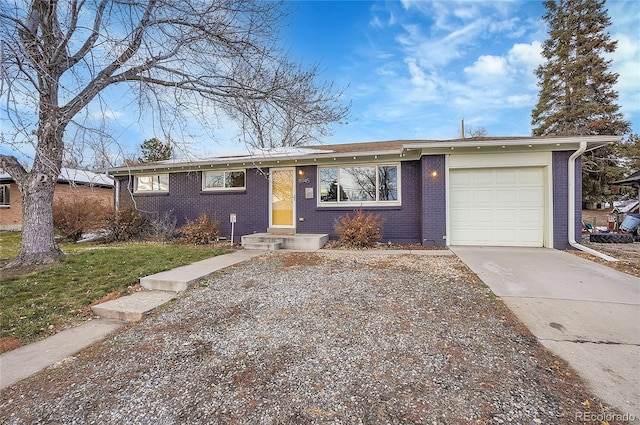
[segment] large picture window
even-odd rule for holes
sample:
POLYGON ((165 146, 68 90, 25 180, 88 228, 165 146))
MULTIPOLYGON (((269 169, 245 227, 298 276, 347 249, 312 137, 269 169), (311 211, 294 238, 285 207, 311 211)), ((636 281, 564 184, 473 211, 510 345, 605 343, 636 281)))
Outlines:
POLYGON ((203 172, 203 191, 214 190, 240 190, 245 189, 246 174, 245 170, 237 170, 233 171, 213 171, 203 172))
POLYGON ((134 191, 137 193, 158 192, 169 192, 169 174, 156 174, 154 175, 144 175, 136 176, 135 183, 134 191))
POLYGON ((334 167, 319 168, 319 198, 320 205, 332 205, 339 204, 343 205, 384 204, 400 204, 399 189, 399 179, 398 164, 391 165, 377 165, 334 167))

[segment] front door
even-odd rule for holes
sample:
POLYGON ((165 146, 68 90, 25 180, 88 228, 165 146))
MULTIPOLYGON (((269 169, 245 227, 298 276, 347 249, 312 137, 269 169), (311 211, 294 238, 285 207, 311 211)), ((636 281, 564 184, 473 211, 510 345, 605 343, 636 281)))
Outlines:
POLYGON ((284 168, 280 169, 270 169, 270 227, 275 228, 295 228, 295 168, 284 168))

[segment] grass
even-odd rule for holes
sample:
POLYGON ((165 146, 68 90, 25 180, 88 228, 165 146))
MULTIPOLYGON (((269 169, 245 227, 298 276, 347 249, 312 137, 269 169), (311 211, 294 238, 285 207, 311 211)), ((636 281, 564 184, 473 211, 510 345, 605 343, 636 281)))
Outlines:
MULTIPOLYGON (((90 316, 90 304, 109 295, 122 295, 139 282, 139 278, 217 255, 228 253, 225 249, 201 246, 140 243, 129 243, 114 245, 104 245, 66 244, 61 247, 68 254, 51 266, 23 276, 9 276, 0 278, 0 310, 1 338, 15 338, 24 343, 34 341, 57 331, 80 319, 90 316)), ((0 233, 1 259, 9 259, 18 254, 20 237, 17 232, 0 233)))

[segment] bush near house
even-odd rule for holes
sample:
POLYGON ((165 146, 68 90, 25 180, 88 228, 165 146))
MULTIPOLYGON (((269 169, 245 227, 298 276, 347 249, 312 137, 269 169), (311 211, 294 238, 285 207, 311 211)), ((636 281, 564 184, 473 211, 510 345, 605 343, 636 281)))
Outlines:
POLYGON ((107 242, 117 242, 128 241, 134 239, 142 239, 149 230, 150 225, 150 221, 146 214, 138 210, 133 206, 126 206, 121 208, 106 220, 105 230, 107 231, 107 242))
POLYGON ((82 234, 102 229, 109 217, 114 214, 113 209, 103 200, 92 197, 79 197, 74 199, 67 198, 54 202, 53 209, 53 221, 56 232, 67 240, 74 241, 78 241, 82 236, 82 234))
POLYGON ((183 241, 190 244, 199 245, 206 245, 216 240, 219 236, 219 220, 211 220, 206 213, 202 213, 195 221, 188 220, 178 231, 182 236, 183 241))
POLYGON ((361 210, 356 210, 351 214, 347 214, 338 218, 333 228, 338 235, 340 244, 345 247, 362 248, 374 247, 381 238, 381 230, 385 220, 378 214, 373 214, 365 213, 361 210))

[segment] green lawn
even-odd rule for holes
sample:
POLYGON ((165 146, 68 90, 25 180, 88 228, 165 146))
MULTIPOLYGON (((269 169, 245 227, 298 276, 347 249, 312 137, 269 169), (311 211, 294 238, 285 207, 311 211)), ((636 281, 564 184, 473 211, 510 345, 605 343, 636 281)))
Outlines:
MULTIPOLYGON (((0 278, 0 311, 1 337, 13 337, 25 342, 37 340, 89 314, 89 305, 111 293, 123 294, 142 277, 214 256, 230 252, 224 249, 203 246, 139 243, 109 245, 66 244, 61 247, 68 254, 53 265, 25 276, 0 278)), ((20 236, 18 232, 2 232, 0 236, 0 260, 14 257, 18 253, 20 236)))

